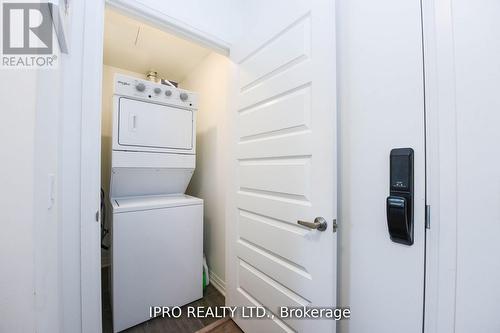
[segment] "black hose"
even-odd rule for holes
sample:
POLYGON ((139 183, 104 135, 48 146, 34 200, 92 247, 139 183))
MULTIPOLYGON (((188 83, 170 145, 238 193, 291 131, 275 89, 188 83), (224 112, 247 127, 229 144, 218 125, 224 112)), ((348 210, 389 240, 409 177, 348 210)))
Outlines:
POLYGON ((104 250, 109 250, 109 246, 104 245, 104 240, 109 231, 106 227, 106 212, 105 197, 105 193, 102 187, 101 190, 101 200, 100 204, 101 214, 101 248, 106 249, 104 250))

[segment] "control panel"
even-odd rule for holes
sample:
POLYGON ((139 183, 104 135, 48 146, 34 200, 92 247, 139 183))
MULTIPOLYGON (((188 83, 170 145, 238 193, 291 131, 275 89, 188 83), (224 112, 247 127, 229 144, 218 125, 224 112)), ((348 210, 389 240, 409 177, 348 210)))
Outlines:
POLYGON ((197 94, 186 90, 163 84, 153 82, 119 74, 116 74, 114 82, 114 93, 117 95, 146 100, 193 109, 197 109, 198 105, 198 98, 197 94))

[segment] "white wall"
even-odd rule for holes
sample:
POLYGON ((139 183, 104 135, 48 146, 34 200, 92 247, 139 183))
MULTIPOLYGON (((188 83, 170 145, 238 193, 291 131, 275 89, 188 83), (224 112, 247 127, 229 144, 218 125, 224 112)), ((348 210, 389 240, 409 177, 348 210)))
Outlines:
POLYGON ((217 283, 224 289, 225 283, 225 202, 226 180, 226 150, 227 140, 226 126, 229 72, 230 68, 228 59, 215 53, 211 53, 180 83, 180 87, 199 93, 200 102, 197 117, 197 143, 196 170, 186 193, 204 199, 204 249, 211 274, 212 282, 217 283))
POLYGON ((499 306, 500 290, 498 283, 500 279, 499 243, 497 237, 500 231, 500 175, 498 171, 500 167, 499 149, 500 133, 497 128, 500 121, 498 89, 500 78, 500 24, 497 18, 500 8, 499 1, 482 0, 473 2, 462 0, 424 0, 424 32, 425 40, 427 128, 428 134, 428 197, 431 207, 431 227, 428 231, 426 295, 426 332, 447 333, 469 332, 475 330, 483 332, 500 332, 499 306))
POLYGON ((58 189, 60 171, 59 167, 60 145, 59 127, 62 111, 60 105, 61 85, 61 70, 43 70, 39 72, 37 82, 37 97, 35 119, 34 174, 34 223, 35 245, 35 288, 36 292, 35 299, 37 332, 54 332, 59 329, 59 325, 61 306, 60 306, 62 274, 64 268, 61 264, 61 248, 63 224, 59 222, 59 209, 60 199, 58 189), (51 203, 49 199, 51 195, 53 199, 51 203))
POLYGON ((464 333, 479 330, 483 332, 500 332, 500 239, 500 93, 500 2, 492 0, 469 1, 465 0, 452 0, 456 78, 457 162, 457 243, 456 310, 456 333, 464 333))
POLYGON ((81 224, 80 193, 81 104, 83 2, 76 2, 72 8, 73 16, 66 32, 69 39, 70 55, 59 55, 59 67, 51 70, 2 70, 0 84, 0 103, 3 119, 0 125, 0 137, 4 143, 0 182, 2 188, 0 201, 2 231, 0 235, 0 332, 79 332, 81 328, 80 239, 81 224), (49 204, 49 174, 54 176, 53 188, 54 202, 49 204))
POLYGON ((0 182, 2 189, 0 193, 1 226, 0 239, 0 305, 0 332, 34 332, 35 323, 34 290, 35 286, 34 253, 34 198, 33 194, 34 182, 34 143, 36 87, 36 71, 30 71, 2 70, 0 84, 0 102, 2 117, 0 124, 0 139, 2 143, 2 160, 0 178, 0 182), (12 92, 23 91, 23 98, 13 98, 12 92))
POLYGON ((53 332, 58 330, 59 324, 60 279, 61 271, 59 251, 61 226, 58 222, 58 203, 56 199, 49 205, 49 174, 54 175, 53 192, 57 197, 57 186, 59 143, 59 86, 60 70, 19 70, 3 70, 0 81, 2 118, 0 136, 3 152, 0 181, 2 187, 0 202, 2 214, 1 222, 2 230, 0 238, 0 265, 2 269, 0 275, 0 332, 33 332, 36 328, 38 332, 53 332))
POLYGON ((179 1, 173 0, 160 1, 156 0, 142 0, 140 1, 120 1, 131 3, 135 2, 176 19, 199 31, 209 34, 230 44, 237 38, 240 19, 244 13, 237 11, 238 1, 228 0, 214 0, 210 1, 198 0, 179 1))
POLYGON ((49 205, 49 174, 54 175, 53 192, 57 196, 57 178, 59 146, 59 89, 60 71, 56 70, 3 70, 0 81, 2 118, 0 131, 3 153, 0 178, 1 190, 0 207, 2 214, 1 222, 2 230, 0 238, 0 317, 0 332, 33 332, 36 328, 38 332, 52 332, 57 330, 59 325, 60 267, 59 247, 60 243, 60 226, 57 222, 58 212, 58 203, 56 199, 49 205))

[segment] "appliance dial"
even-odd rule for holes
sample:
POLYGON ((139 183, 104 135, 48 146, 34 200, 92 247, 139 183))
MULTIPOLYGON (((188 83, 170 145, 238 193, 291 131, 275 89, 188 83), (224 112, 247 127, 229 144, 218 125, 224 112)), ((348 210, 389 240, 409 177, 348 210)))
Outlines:
POLYGON ((156 94, 160 94, 161 92, 161 88, 158 87, 154 88, 155 95, 156 94))
POLYGON ((136 86, 137 91, 141 92, 145 91, 146 86, 145 85, 144 83, 138 83, 136 86))
POLYGON ((188 94, 184 92, 180 93, 180 98, 182 101, 186 101, 188 98, 188 94))
POLYGON ((166 96, 169 97, 172 95, 172 91, 170 90, 166 90, 165 93, 166 96))

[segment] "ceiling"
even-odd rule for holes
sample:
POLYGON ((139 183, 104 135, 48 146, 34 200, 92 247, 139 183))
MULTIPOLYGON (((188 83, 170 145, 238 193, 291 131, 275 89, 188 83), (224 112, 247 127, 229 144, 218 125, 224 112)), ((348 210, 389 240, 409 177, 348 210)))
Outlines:
POLYGON ((173 35, 118 13, 107 8, 105 15, 104 48, 104 64, 139 73, 146 73, 152 70, 157 72, 162 77, 173 81, 180 82, 204 58, 212 51, 196 44, 173 35))

